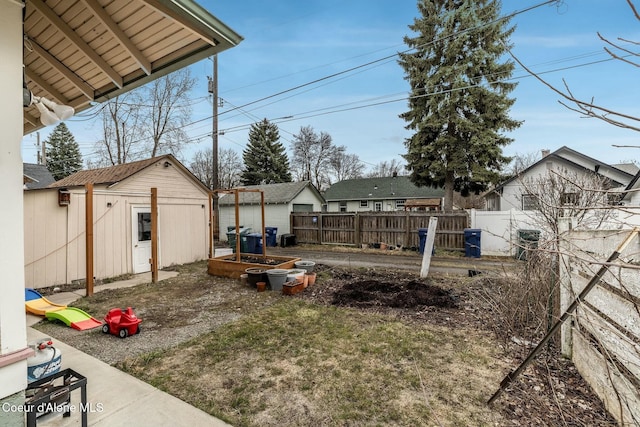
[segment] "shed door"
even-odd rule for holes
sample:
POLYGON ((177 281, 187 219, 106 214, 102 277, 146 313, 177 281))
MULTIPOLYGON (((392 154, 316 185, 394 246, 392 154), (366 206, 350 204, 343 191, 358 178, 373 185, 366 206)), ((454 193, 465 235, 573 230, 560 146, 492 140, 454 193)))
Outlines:
POLYGON ((149 261, 151 257, 151 207, 132 207, 132 242, 133 272, 138 273, 149 272, 151 268, 149 261))

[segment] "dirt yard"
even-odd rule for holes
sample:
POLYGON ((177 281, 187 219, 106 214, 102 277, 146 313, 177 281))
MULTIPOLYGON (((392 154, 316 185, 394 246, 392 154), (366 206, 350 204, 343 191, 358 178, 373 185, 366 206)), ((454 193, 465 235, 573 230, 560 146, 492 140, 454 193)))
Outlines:
POLYGON ((569 363, 549 353, 542 355, 490 408, 485 404, 504 376, 526 356, 530 348, 511 343, 506 346, 493 336, 497 321, 481 297, 497 278, 438 275, 422 280, 414 273, 398 270, 317 266, 318 283, 291 298, 274 292, 259 292, 237 281, 207 275, 205 262, 177 267, 180 276, 154 285, 100 292, 74 304, 100 319, 112 307, 133 306, 143 322, 141 334, 124 339, 102 334, 98 329, 82 332, 44 321, 36 328, 140 378, 232 424, 252 426, 275 425, 409 425, 594 426, 616 425, 569 363))

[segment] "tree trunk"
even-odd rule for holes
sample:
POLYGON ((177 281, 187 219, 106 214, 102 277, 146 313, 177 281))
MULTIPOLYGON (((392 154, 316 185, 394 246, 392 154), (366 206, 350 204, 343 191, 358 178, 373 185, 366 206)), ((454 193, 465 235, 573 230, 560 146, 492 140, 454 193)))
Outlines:
POLYGON ((448 212, 453 211, 454 182, 454 176, 453 172, 447 171, 445 180, 444 189, 445 194, 444 195, 444 210, 448 212))

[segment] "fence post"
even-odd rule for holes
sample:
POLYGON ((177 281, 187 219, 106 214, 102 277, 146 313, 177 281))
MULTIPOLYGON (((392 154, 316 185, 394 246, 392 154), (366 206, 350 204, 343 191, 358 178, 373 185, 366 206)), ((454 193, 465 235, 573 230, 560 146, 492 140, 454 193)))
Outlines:
MULTIPOLYGON (((575 296, 572 289, 570 273, 570 243, 568 233, 571 228, 571 218, 559 218, 558 229, 559 233, 559 266, 560 306, 560 313, 564 313, 567 309, 575 296)), ((572 353, 572 325, 570 321, 562 324, 560 333, 561 339, 561 351, 562 355, 571 359, 572 353)))
POLYGON ((409 248, 411 240, 410 239, 411 235, 410 224, 410 211, 405 211, 405 239, 404 246, 409 248))
POLYGON ((357 212, 353 214, 354 218, 354 243, 357 247, 361 247, 362 241, 361 233, 360 228, 360 217, 358 212, 357 212))
POLYGON ((323 240, 322 237, 323 232, 322 228, 323 220, 323 216, 321 212, 318 216, 317 229, 318 227, 317 238, 317 243, 321 245, 323 240))

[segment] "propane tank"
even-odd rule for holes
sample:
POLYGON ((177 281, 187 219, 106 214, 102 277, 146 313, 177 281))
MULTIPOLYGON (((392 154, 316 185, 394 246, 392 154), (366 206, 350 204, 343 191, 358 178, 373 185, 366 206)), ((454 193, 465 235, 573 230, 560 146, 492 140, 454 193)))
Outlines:
POLYGON ((42 378, 60 371, 61 365, 61 351, 57 348, 54 347, 51 338, 44 338, 28 344, 36 352, 33 356, 27 359, 27 378, 29 383, 33 382, 42 378))

